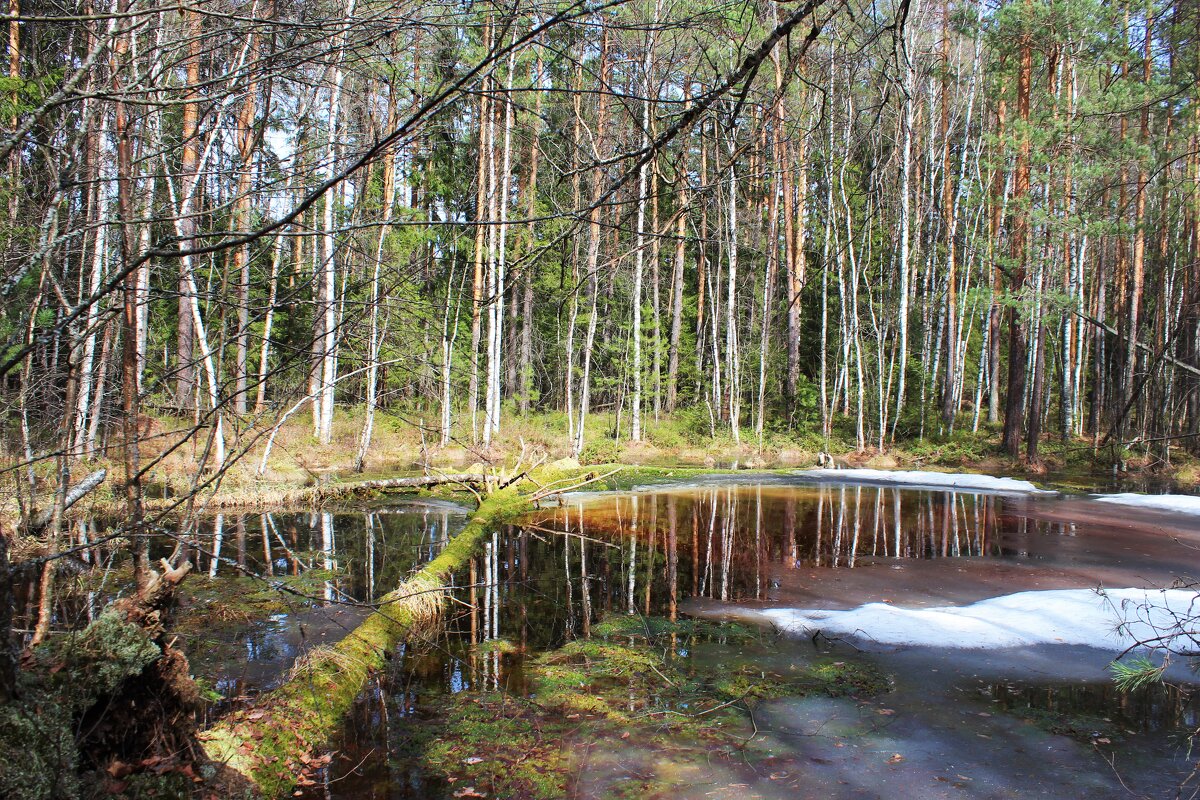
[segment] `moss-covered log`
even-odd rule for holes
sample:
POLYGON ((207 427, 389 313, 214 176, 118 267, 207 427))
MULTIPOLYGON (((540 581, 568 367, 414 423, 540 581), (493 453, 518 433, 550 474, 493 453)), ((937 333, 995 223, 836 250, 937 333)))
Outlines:
POLYGON ((314 748, 327 742, 372 674, 412 630, 428 630, 440 617, 450 575, 465 566, 496 525, 524 511, 551 486, 571 483, 580 473, 543 469, 533 478, 494 492, 485 498, 465 528, 435 558, 381 601, 377 610, 336 645, 315 649, 298 661, 286 683, 261 698, 252 708, 231 715, 200 736, 209 757, 244 776, 260 793, 271 798, 289 793, 314 748))

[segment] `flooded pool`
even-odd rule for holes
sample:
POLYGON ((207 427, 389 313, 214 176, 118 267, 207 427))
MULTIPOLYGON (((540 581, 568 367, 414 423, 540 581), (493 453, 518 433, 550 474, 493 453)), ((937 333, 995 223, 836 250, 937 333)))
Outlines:
POLYGON ((1028 589, 1159 586, 1195 571, 1200 534, 1195 523, 1177 516, 1103 506, 1081 497, 1039 498, 842 485, 796 486, 772 479, 655 488, 651 491, 574 496, 495 532, 478 557, 458 575, 446 629, 434 638, 408 643, 362 696, 334 746, 333 762, 305 780, 311 797, 1015 797, 1167 797, 1191 773, 1190 736, 1200 724, 1200 705, 1189 670, 1177 663, 1166 685, 1125 695, 1114 688, 1107 668, 1113 654, 1088 647, 1053 645, 985 651, 911 647, 872 648, 850 641, 782 637, 765 627, 746 628, 727 621, 775 606, 848 609, 870 601, 919 606, 961 604, 1028 589), (582 670, 574 700, 562 699, 562 665, 582 670), (852 668, 887 677, 883 685, 838 682, 852 668), (835 675, 834 684, 813 689, 811 677, 835 675), (640 667, 613 672, 618 656, 640 667), (758 687, 732 693, 729 683, 758 687))
MULTIPOLYGON (((210 549, 193 554, 193 562, 210 580, 184 583, 190 596, 185 613, 179 618, 194 674, 205 679, 225 700, 244 700, 277 684, 297 657, 313 647, 336 642, 356 627, 371 611, 375 600, 393 589, 417 567, 435 557, 468 520, 465 510, 448 504, 411 504, 356 513, 331 511, 231 516, 213 520, 200 531, 200 541, 210 543, 210 549), (231 625, 209 625, 214 603, 231 625)), ((223 712, 228 703, 213 710, 223 712)))

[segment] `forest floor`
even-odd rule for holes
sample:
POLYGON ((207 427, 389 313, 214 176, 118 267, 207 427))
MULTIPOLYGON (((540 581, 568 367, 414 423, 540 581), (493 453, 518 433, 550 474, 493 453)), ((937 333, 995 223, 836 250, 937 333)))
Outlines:
MULTIPOLYGON (((736 442, 726 429, 713 435, 707 420, 685 411, 672 417, 646 418, 642 442, 630 442, 628 419, 602 413, 590 416, 581 463, 701 469, 784 469, 816 466, 819 452, 828 452, 843 466, 879 468, 936 469, 1025 477, 1080 491, 1123 488, 1195 491, 1200 488, 1200 458, 1171 447, 1168 464, 1161 449, 1138 448, 1094 450, 1091 440, 1044 439, 1039 465, 1010 457, 1001 450, 999 426, 899 440, 882 450, 875 446, 857 450, 852 430, 835 429, 829 440, 820 435, 819 425, 792 430, 768 429, 760 440, 750 428, 736 442), (1120 459, 1125 469, 1115 471, 1112 465, 1120 459)), ((459 427, 449 446, 440 446, 436 421, 419 413, 377 412, 373 438, 360 473, 355 471, 355 458, 364 416, 362 408, 339 409, 330 445, 316 443, 308 416, 298 414, 278 429, 264 468, 261 457, 272 427, 226 420, 227 468, 218 475, 207 470, 200 479, 209 504, 217 507, 283 505, 309 498, 313 489, 372 478, 441 471, 468 472, 490 467, 572 456, 565 415, 554 412, 507 416, 489 448, 473 445, 469 423, 459 427)), ((207 440, 204 432, 176 447, 189 421, 169 416, 143 416, 141 458, 148 505, 165 505, 192 492, 207 440)), ((110 470, 107 482, 76 510, 89 514, 114 510, 122 503, 119 477, 123 471, 118 444, 111 440, 108 454, 74 468, 74 480, 101 466, 110 470)), ((40 468, 46 493, 54 487, 53 463, 40 468)), ((5 516, 16 516, 15 502, 0 510, 5 516)))
MULTIPOLYGON (((819 452, 831 453, 842 465, 881 468, 941 469, 1040 478, 1086 487, 1113 476, 1112 463, 1121 460, 1128 475, 1150 476, 1188 488, 1200 485, 1200 458, 1173 447, 1166 462, 1161 448, 1133 447, 1118 452, 1113 446, 1097 452, 1090 439, 1045 438, 1041 444, 1041 462, 1035 466, 1002 452, 999 426, 901 439, 882 448, 856 449, 853 431, 836 429, 828 440, 820 434, 819 425, 794 429, 767 429, 761 439, 748 427, 737 442, 726 429, 712 434, 707 420, 686 412, 656 420, 648 414, 641 442, 629 441, 629 419, 601 413, 590 416, 581 463, 660 467, 674 466, 717 469, 777 469, 815 466, 819 452)), ((526 462, 542 454, 553 461, 572 455, 566 415, 555 412, 506 417, 490 448, 474 445, 469 424, 456 428, 450 445, 440 447, 436 420, 413 413, 378 413, 362 476, 380 477, 430 469, 471 471, 470 466, 511 464, 523 455, 526 462)), ((230 437, 229 452, 246 451, 246 455, 226 472, 219 489, 226 494, 310 486, 324 482, 357 480, 353 465, 363 422, 362 408, 339 409, 331 444, 321 446, 313 438, 309 419, 297 416, 279 429, 263 474, 258 474, 265 437, 261 428, 235 429, 230 437)), ((151 492, 156 482, 173 494, 185 488, 203 447, 203 437, 169 455, 151 475, 151 492)), ((160 417, 152 424, 163 431, 178 421, 160 417)))

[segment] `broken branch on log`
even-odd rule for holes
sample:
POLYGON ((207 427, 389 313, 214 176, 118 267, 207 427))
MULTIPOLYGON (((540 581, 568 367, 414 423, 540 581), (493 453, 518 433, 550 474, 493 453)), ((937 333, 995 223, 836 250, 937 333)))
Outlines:
MULTIPOLYGON (((86 477, 74 486, 69 489, 64 500, 63 511, 67 510, 97 488, 106 479, 107 473, 106 469, 99 469, 86 477)), ((27 533, 33 533, 39 531, 50 524, 54 515, 54 508, 49 508, 36 514, 28 526, 27 533)))

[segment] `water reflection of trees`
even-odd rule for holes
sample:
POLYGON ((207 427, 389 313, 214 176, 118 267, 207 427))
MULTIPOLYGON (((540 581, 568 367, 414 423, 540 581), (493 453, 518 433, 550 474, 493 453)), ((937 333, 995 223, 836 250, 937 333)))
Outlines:
POLYGON ((462 618, 450 624, 469 641, 464 674, 455 673, 449 683, 464 687, 477 681, 496 688, 504 671, 502 650, 524 651, 532 635, 538 648, 556 647, 566 638, 589 635, 592 623, 606 612, 676 617, 682 596, 736 601, 769 599, 784 570, 817 568, 846 569, 886 560, 998 556, 1002 552, 997 534, 1003 499, 987 495, 904 491, 883 487, 822 487, 800 490, 788 487, 740 485, 612 496, 575 502, 529 515, 519 524, 497 532, 460 580, 462 618), (531 615, 541 621, 532 627, 526 624, 531 615))
POLYGON ((479 683, 499 687, 505 673, 504 653, 557 647, 567 638, 590 635, 592 622, 608 612, 676 617, 682 597, 701 597, 728 601, 769 600, 786 571, 801 569, 848 569, 906 559, 1019 557, 1027 553, 1038 535, 1074 535, 1073 525, 1041 522, 1006 512, 1006 498, 990 495, 859 486, 788 487, 767 485, 738 485, 616 495, 580 500, 530 514, 515 525, 499 530, 457 582, 460 617, 450 620, 450 630, 466 639, 466 655, 431 668, 451 670, 447 684, 462 688, 479 683))
POLYGON ((328 577, 322 588, 324 602, 346 601, 369 602, 397 586, 412 568, 435 557, 464 522, 463 515, 448 508, 419 506, 354 513, 324 511, 303 513, 268 513, 252 515, 218 515, 202 522, 184 545, 194 562, 208 567, 210 577, 221 575, 299 576, 316 569, 328 577), (228 542, 232 526, 234 542, 228 542))
POLYGON ((1200 695, 1190 686, 1161 683, 1130 692, 1120 690, 1115 684, 1108 682, 1074 683, 1032 686, 1004 682, 990 684, 981 689, 1003 710, 1020 715, 1025 714, 1039 718, 1066 733, 1102 736, 1111 729, 1119 735, 1163 731, 1193 731, 1200 727, 1200 695))
POLYGON ((998 556, 1004 553, 997 534, 1004 499, 997 496, 948 492, 922 492, 870 486, 826 486, 797 490, 793 487, 739 485, 612 496, 540 512, 529 519, 530 530, 569 536, 579 543, 618 545, 622 552, 621 569, 626 582, 622 600, 626 611, 651 607, 647 592, 656 580, 674 588, 665 592, 669 609, 681 594, 725 600, 767 599, 782 570, 808 568, 852 568, 886 559, 925 559, 998 556), (645 576, 640 604, 637 599, 639 576, 645 576))
MULTIPOLYGON (((556 649, 570 639, 591 636, 596 623, 607 613, 676 616, 683 598, 700 596, 734 601, 767 598, 781 569, 856 569, 871 561, 1007 556, 1042 534, 1073 535, 1073 528, 1024 519, 1003 497, 899 491, 884 487, 830 487, 795 493, 768 486, 742 486, 609 497, 543 510, 497 530, 455 581, 454 599, 444 632, 433 641, 404 646, 395 664, 361 699, 346 728, 344 744, 352 761, 369 757, 373 748, 392 753, 405 747, 422 692, 499 691, 518 696, 528 693, 525 660, 556 649)), ((1000 683, 978 685, 1003 708, 1056 724, 1058 715, 1071 721, 1110 715, 1118 727, 1134 729, 1124 719, 1166 729, 1194 724, 1196 702, 1176 691, 1130 699, 1106 685, 1022 687, 1000 683)), ((389 758, 393 787, 419 779, 408 761, 389 758)))
POLYGON ((515 690, 522 654, 556 648, 569 638, 590 636, 593 624, 606 613, 658 615, 676 618, 683 598, 708 598, 733 602, 767 600, 788 570, 859 568, 909 559, 1010 558, 1030 551, 1039 535, 1073 536, 1072 525, 1041 522, 1023 516, 1005 497, 953 492, 929 492, 862 486, 793 487, 742 485, 617 495, 580 500, 537 512, 495 532, 481 552, 455 580, 456 613, 448 621, 447 648, 455 657, 438 654, 414 667, 424 680, 456 690, 482 686, 515 690))
MULTIPOLYGON (((374 510, 367 512, 283 512, 244 514, 215 514, 160 531, 150 544, 154 558, 181 554, 197 565, 197 573, 217 583, 231 578, 265 578, 269 584, 310 574, 322 579, 314 591, 291 592, 288 596, 299 601, 308 596, 315 603, 369 602, 396 587, 414 566, 434 558, 465 522, 465 515, 451 508, 431 505, 374 510)), ((81 519, 72 523, 70 531, 75 557, 61 559, 60 571, 68 571, 75 584, 55 593, 55 627, 79 627, 93 620, 108 600, 128 589, 128 551, 111 535, 112 521, 81 519)), ((18 587, 18 626, 30 627, 37 614, 33 586, 18 587)))

